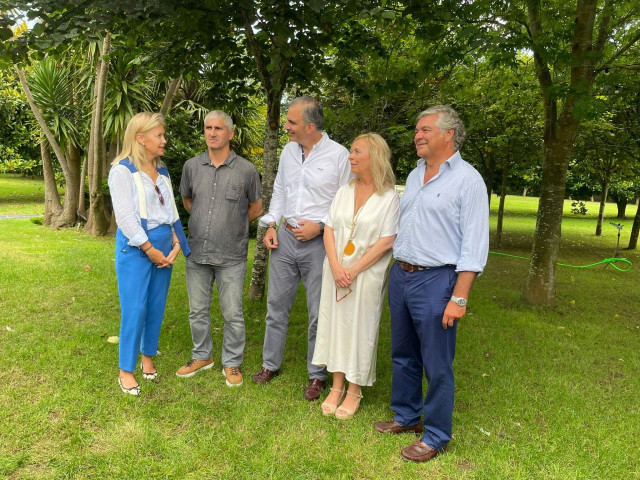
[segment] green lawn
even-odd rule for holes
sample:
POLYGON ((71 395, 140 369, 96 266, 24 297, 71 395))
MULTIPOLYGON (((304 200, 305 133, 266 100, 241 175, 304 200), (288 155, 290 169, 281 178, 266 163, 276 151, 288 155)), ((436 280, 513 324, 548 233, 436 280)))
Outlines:
MULTIPOLYGON (((16 174, 0 174, 0 215, 42 215, 44 212, 44 185, 42 179, 37 177, 31 178, 25 178, 16 174)), ((59 189, 60 194, 64 195, 64 189, 59 189)))
MULTIPOLYGON (((266 304, 245 300, 247 339, 244 367, 245 384, 237 389, 227 388, 219 371, 222 323, 219 311, 213 308, 214 357, 216 368, 187 380, 176 377, 173 372, 190 357, 191 342, 183 258, 175 266, 156 364, 160 374, 157 382, 142 382, 143 394, 139 399, 123 395, 117 385, 117 346, 107 343, 107 336, 118 335, 119 313, 112 238, 92 238, 74 229, 53 231, 22 219, 0 221, 0 360, 0 478, 147 479, 167 478, 276 479, 640 479, 640 400, 640 280, 638 252, 621 252, 636 265, 626 274, 604 266, 585 269, 558 267, 558 306, 554 309, 528 307, 518 300, 529 262, 493 254, 472 293, 468 316, 462 320, 458 332, 454 436, 445 455, 423 465, 402 462, 398 450, 412 442, 412 435, 382 436, 373 431, 372 422, 390 418, 391 367, 388 310, 382 318, 376 384, 365 389, 361 411, 348 423, 321 416, 319 403, 304 402, 301 394, 306 381, 306 312, 302 291, 294 306, 281 376, 265 387, 252 384, 249 377, 260 368, 266 304)), ((606 224, 602 238, 594 237, 595 219, 591 216, 576 218, 569 212, 564 221, 560 261, 578 266, 596 262, 614 253, 617 231, 606 224)), ((503 253, 529 256, 537 198, 508 197, 503 253)), ((623 230, 623 247, 628 239, 630 219, 623 230)))

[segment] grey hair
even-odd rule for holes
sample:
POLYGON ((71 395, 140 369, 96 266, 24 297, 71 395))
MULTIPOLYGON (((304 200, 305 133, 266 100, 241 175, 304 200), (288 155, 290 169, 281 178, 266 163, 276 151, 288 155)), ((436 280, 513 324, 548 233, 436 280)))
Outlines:
POLYGON ((233 121, 231 117, 226 113, 220 110, 214 110, 209 112, 206 116, 204 120, 205 126, 209 119, 221 119, 226 127, 230 131, 234 129, 233 121))
POLYGON ((461 150, 464 144, 467 135, 463 121, 460 118, 457 112, 450 105, 438 105, 429 108, 421 112, 417 117, 417 121, 428 115, 439 114, 436 125, 442 130, 454 129, 453 143, 456 150, 461 150))
POLYGON ((301 104, 303 108, 303 120, 306 125, 313 123, 318 131, 322 131, 324 126, 324 115, 322 106, 316 99, 310 96, 303 96, 295 98, 290 104, 290 107, 297 104, 301 104))

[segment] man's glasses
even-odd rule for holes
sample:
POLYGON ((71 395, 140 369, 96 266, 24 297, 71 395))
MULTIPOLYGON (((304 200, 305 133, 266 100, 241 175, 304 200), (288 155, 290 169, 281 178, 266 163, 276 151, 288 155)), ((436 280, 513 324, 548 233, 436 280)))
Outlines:
POLYGON ((156 185, 154 185, 156 193, 158 194, 161 205, 165 206, 164 205, 164 198, 158 186, 156 185))

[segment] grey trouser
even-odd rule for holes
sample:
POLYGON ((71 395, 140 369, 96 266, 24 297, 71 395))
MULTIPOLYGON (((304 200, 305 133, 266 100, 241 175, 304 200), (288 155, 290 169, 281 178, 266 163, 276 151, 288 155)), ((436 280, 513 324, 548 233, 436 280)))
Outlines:
POLYGON ((187 258, 186 263, 186 276, 190 310, 189 317, 193 343, 192 358, 204 361, 212 356, 211 319, 210 315, 212 291, 214 280, 218 290, 220 307, 224 322, 222 353, 222 367, 240 366, 243 360, 243 354, 245 343, 245 327, 242 306, 242 299, 243 289, 246 272, 246 261, 227 266, 220 266, 196 263, 187 258))
POLYGON ((310 378, 315 378, 325 381, 328 376, 326 368, 311 364, 314 352, 322 282, 322 274, 325 252, 322 234, 307 242, 298 241, 292 232, 282 226, 278 231, 278 248, 271 251, 267 303, 266 329, 263 350, 263 367, 273 371, 280 368, 284 352, 291 309, 296 296, 301 278, 306 292, 308 315, 308 343, 307 366, 310 378))

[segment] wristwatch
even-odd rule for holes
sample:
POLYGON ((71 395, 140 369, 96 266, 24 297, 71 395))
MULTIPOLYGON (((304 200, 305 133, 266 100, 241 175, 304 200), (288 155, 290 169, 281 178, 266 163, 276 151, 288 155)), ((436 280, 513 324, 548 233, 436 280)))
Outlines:
POLYGON ((461 297, 457 297, 453 295, 451 297, 451 301, 452 301, 458 305, 458 306, 463 307, 467 305, 467 299, 461 297))

